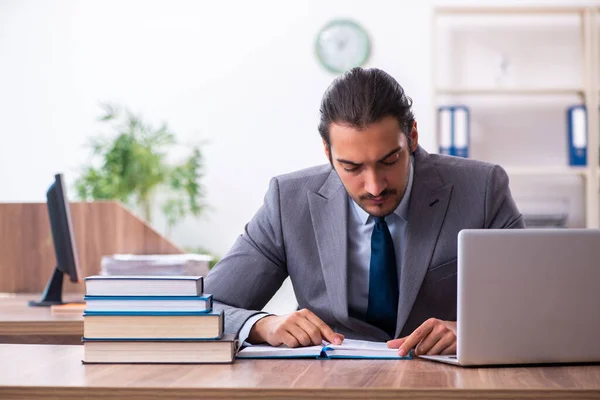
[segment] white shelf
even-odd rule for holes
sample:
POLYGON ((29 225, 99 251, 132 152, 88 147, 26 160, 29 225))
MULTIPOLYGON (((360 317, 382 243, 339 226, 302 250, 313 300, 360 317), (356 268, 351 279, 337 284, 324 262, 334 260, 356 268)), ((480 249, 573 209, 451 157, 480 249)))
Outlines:
POLYGON ((583 7, 506 7, 477 7, 453 7, 439 7, 435 9, 435 14, 440 15, 464 15, 483 14, 506 15, 511 15, 515 14, 519 15, 524 14, 568 14, 581 13, 586 9, 583 7))
MULTIPOLYGON (((600 66, 600 7, 596 6, 547 6, 503 7, 499 6, 485 7, 481 6, 465 7, 453 6, 436 8, 432 16, 433 25, 432 56, 433 105, 432 109, 433 121, 438 121, 438 104, 449 100, 438 98, 445 96, 489 96, 494 101, 498 100, 500 108, 506 106, 498 96, 575 96, 590 110, 597 110, 600 106, 600 81, 598 74, 600 66), (567 82, 575 82, 573 86, 561 87, 534 87, 528 86, 507 87, 479 86, 473 81, 474 87, 460 86, 460 82, 439 82, 436 68, 452 64, 456 59, 451 52, 449 60, 439 61, 439 51, 436 39, 438 28, 453 29, 442 25, 438 17, 442 17, 444 23, 453 18, 459 22, 458 29, 471 24, 485 24, 488 18, 498 16, 511 21, 512 16, 525 16, 524 20, 538 20, 542 18, 528 18, 532 16, 553 17, 566 15, 577 16, 580 33, 579 40, 572 43, 573 49, 577 48, 580 57, 573 56, 573 62, 578 61, 582 69, 567 82)), ((508 165, 504 168, 510 176, 555 177, 581 177, 584 190, 584 209, 585 227, 590 228, 600 228, 600 166, 596 163, 591 163, 586 166, 573 167, 557 162, 557 164, 536 166, 508 165)), ((598 113, 589 113, 587 117, 587 160, 598 160, 600 145, 600 119, 598 113)), ((466 103, 473 104, 485 100, 481 97, 465 99, 466 103)), ((531 68, 543 69, 545 64, 532 63, 531 68)), ((506 24, 505 29, 512 29, 510 24, 506 24)), ((534 83, 523 81, 524 86, 534 83)))
POLYGON ((442 87, 434 89, 437 95, 584 95, 584 88, 561 88, 557 87, 553 88, 496 88, 492 87, 488 88, 482 87, 478 88, 474 87, 470 88, 464 87, 442 87))
POLYGON ((554 165, 550 166, 506 166, 505 169, 509 176, 532 176, 536 175, 543 176, 548 176, 573 175, 585 177, 587 174, 587 168, 584 166, 559 166, 554 165))

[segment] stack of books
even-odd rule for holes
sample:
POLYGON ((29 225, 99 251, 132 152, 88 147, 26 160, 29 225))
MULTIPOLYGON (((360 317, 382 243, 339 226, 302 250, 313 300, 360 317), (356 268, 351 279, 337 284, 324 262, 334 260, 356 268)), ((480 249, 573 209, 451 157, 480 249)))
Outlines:
POLYGON ((203 276, 92 276, 86 278, 86 309, 84 313, 84 363, 229 363, 233 362, 237 344, 234 335, 224 335, 224 320, 222 312, 214 312, 212 308, 212 295, 203 293, 203 276))

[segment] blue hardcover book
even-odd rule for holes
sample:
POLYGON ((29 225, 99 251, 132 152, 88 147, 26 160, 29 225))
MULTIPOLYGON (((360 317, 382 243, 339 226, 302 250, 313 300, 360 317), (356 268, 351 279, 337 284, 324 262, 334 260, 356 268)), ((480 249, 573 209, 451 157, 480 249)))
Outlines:
POLYGON ((469 109, 463 105, 452 105, 448 106, 440 106, 438 109, 438 128, 440 141, 439 146, 439 153, 443 154, 468 158, 469 156, 470 132, 470 116, 469 109))
POLYGON ((212 309, 212 294, 205 294, 201 296, 85 296, 84 299, 86 303, 86 313, 105 312, 188 312, 210 312, 212 309))
POLYGON ((222 337, 224 330, 224 318, 223 311, 218 312, 87 312, 83 313, 84 321, 84 340, 119 340, 123 341, 130 340, 214 340, 222 337))
POLYGON ((261 359, 284 358, 305 358, 330 359, 412 359, 412 352, 407 355, 402 357, 398 355, 398 349, 389 349, 385 342, 373 342, 349 339, 345 339, 341 345, 336 345, 326 342, 319 346, 314 346, 291 348, 283 346, 275 347, 267 345, 254 345, 243 348, 237 353, 236 358, 261 359))
POLYGON ((203 276, 197 276, 132 276, 119 275, 111 276, 103 276, 98 275, 84 278, 86 286, 86 295, 91 296, 199 296, 203 294, 203 276))
POLYGON ((575 105, 567 109, 567 124, 569 147, 569 162, 571 166, 583 166, 587 165, 587 115, 585 105, 575 105))

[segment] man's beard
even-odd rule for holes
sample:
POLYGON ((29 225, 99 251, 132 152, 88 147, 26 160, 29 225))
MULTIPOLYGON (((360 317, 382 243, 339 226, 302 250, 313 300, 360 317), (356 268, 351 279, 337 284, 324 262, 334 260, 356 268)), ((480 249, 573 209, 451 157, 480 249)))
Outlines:
POLYGON ((382 196, 386 199, 391 196, 397 196, 399 190, 395 189, 386 189, 377 196, 371 195, 373 194, 368 193, 361 195, 358 199, 354 199, 357 204, 367 213, 372 216, 386 216, 394 212, 395 210, 401 202, 406 192, 406 188, 402 196, 396 198, 396 201, 388 212, 384 215, 375 215, 370 212, 363 206, 362 202, 366 200, 370 200, 382 196))
POLYGON ((359 200, 369 200, 373 199, 377 197, 388 197, 388 196, 397 194, 397 190, 395 189, 386 189, 379 194, 380 195, 375 196, 369 193, 359 196, 359 200))

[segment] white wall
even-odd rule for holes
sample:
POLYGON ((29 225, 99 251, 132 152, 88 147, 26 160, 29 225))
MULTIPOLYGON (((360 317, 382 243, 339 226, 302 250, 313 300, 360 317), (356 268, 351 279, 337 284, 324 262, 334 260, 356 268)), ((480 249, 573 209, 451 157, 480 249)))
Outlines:
POLYGON ((0 181, 5 189, 0 194, 0 201, 43 201, 44 192, 55 171, 63 171, 72 182, 86 156, 83 146, 102 126, 94 120, 100 113, 98 101, 121 102, 158 123, 166 119, 182 141, 206 140, 206 186, 211 213, 199 221, 191 220, 174 232, 174 240, 185 245, 202 245, 221 254, 225 252, 260 205, 270 176, 325 162, 317 130, 319 101, 323 92, 334 77, 317 64, 313 46, 316 33, 330 18, 345 16, 357 19, 369 32, 373 40, 373 52, 369 65, 385 68, 402 83, 415 102, 415 111, 420 120, 425 147, 431 142, 430 121, 424 118, 429 111, 429 7, 404 7, 390 2, 304 1, 293 2, 267 1, 202 2, 198 1, 2 1, 0 12, 0 125, 2 140, 0 151, 0 181))
MULTIPOLYGON (((144 1, 84 0, 60 1, 0 0, 0 201, 44 201, 44 193, 55 172, 63 171, 72 183, 87 155, 83 145, 102 128, 94 119, 100 114, 99 101, 120 102, 158 124, 165 119, 183 142, 210 141, 205 148, 207 202, 212 210, 200 220, 189 220, 174 230, 173 239, 181 245, 203 246, 223 255, 261 204, 270 176, 325 162, 317 130, 320 97, 334 76, 318 65, 313 48, 316 32, 332 18, 347 17, 357 20, 369 32, 373 45, 369 66, 381 67, 395 77, 413 99, 423 147, 433 150, 431 59, 431 10, 433 4, 499 3, 506 4, 575 4, 570 1, 382 1, 305 1, 144 1)), ((598 4, 598 1, 583 1, 576 4, 598 4)), ((164 229, 164 221, 157 221, 158 229, 164 229)))

